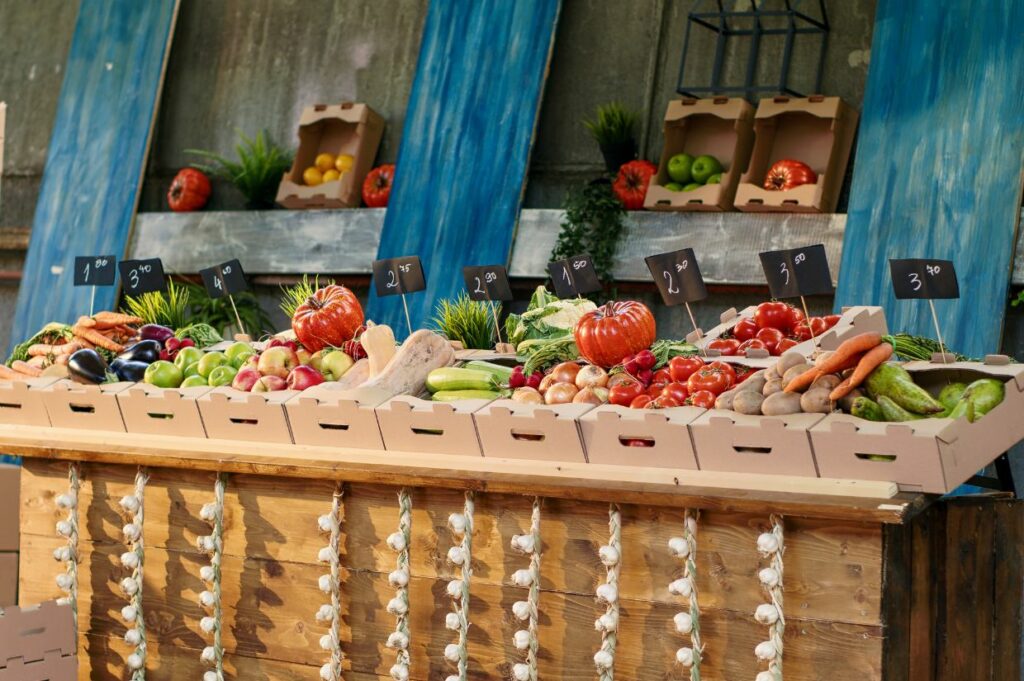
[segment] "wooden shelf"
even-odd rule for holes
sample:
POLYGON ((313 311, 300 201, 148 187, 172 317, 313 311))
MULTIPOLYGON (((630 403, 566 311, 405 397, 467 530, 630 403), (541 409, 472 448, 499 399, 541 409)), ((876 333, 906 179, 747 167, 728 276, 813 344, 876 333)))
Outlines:
POLYGON ((305 478, 475 490, 595 501, 646 504, 673 507, 694 507, 718 511, 770 513, 888 523, 905 523, 931 500, 927 495, 903 493, 893 483, 724 473, 444 455, 256 443, 175 437, 143 438, 136 434, 0 425, 0 451, 27 457, 305 478))

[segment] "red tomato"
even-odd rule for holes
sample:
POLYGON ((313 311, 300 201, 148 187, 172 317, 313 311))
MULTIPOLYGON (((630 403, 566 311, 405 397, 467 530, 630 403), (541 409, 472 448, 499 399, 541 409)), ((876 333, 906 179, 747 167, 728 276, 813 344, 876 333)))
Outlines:
POLYGON ((816 173, 806 164, 800 161, 784 159, 776 162, 770 167, 763 184, 765 190, 788 190, 806 184, 816 184, 818 179, 816 173))
POLYGON ((782 302, 774 301, 759 304, 756 309, 754 315, 754 321, 759 329, 771 328, 781 330, 788 330, 791 323, 791 306, 782 302))
POLYGON ((691 395, 701 391, 709 391, 716 396, 727 390, 733 385, 735 378, 735 373, 730 367, 728 372, 721 368, 713 365, 709 365, 690 376, 687 382, 687 389, 691 395))
POLYGON ((203 172, 193 168, 186 168, 179 171, 172 181, 167 196, 168 204, 172 211, 179 212, 185 212, 199 210, 205 206, 211 193, 211 185, 209 180, 203 172))
POLYGON ((812 317, 806 321, 802 321, 795 326, 792 331, 793 336, 802 341, 810 340, 812 336, 812 331, 814 337, 822 335, 828 328, 827 323, 823 318, 817 317, 812 317))
POLYGON ((311 352, 316 352, 328 346, 339 347, 346 341, 353 339, 364 320, 364 313, 358 299, 351 290, 343 286, 331 284, 318 290, 304 302, 296 308, 292 318, 292 328, 296 336, 305 348, 311 352))
POLYGON ((735 355, 740 344, 740 341, 734 338, 730 339, 719 338, 709 342, 707 346, 708 350, 717 350, 723 356, 730 356, 735 355))
POLYGON ((665 386, 661 394, 661 397, 669 397, 681 404, 684 402, 689 395, 689 392, 684 384, 680 382, 671 382, 665 386))
POLYGON ((704 362, 699 358, 694 356, 692 357, 675 357, 670 360, 668 365, 672 381, 681 382, 685 382, 694 373, 704 367, 704 362))
POLYGON ((794 306, 789 306, 789 311, 790 321, 789 330, 791 330, 798 324, 804 321, 806 318, 802 310, 794 306))
POLYGON ((720 361, 714 361, 709 364, 710 367, 715 368, 727 374, 730 379, 730 386, 736 383, 736 371, 734 365, 720 361))
POLYGON ((641 210, 648 190, 648 186, 652 177, 657 171, 657 167, 651 162, 644 160, 635 160, 624 164, 620 167, 612 186, 613 192, 622 204, 626 210, 641 210))
POLYGON ((752 319, 747 318, 739 321, 733 328, 733 336, 738 340, 742 342, 750 339, 754 337, 758 329, 757 323, 752 319))
POLYGON ((774 328, 763 328, 757 333, 756 338, 764 343, 771 355, 776 355, 778 345, 785 337, 782 331, 774 328))
POLYGON ((387 207, 395 174, 395 164, 385 164, 370 171, 363 182, 362 191, 362 198, 367 207, 387 207))
POLYGON ((830 329, 836 325, 839 321, 841 317, 840 315, 834 315, 824 315, 823 319, 826 325, 826 329, 830 329))
POLYGON ((629 406, 634 399, 643 393, 643 386, 638 382, 633 379, 628 382, 622 382, 610 388, 609 393, 609 403, 622 406, 629 406))
POLYGON ((662 396, 648 403, 645 408, 650 409, 672 408, 682 406, 680 402, 669 396, 662 396))
POLYGON ((653 398, 659 397, 662 393, 664 389, 669 383, 667 382, 652 382, 650 386, 647 388, 646 393, 653 398))
POLYGON ((759 349, 768 350, 767 346, 764 341, 757 338, 752 338, 741 343, 737 351, 736 355, 744 355, 748 349, 759 349))
POLYGON ((693 406, 708 409, 713 408, 716 400, 716 395, 710 391, 704 390, 696 392, 689 397, 686 403, 693 406))
POLYGON ((644 395, 640 395, 633 399, 629 405, 630 408, 635 409, 640 409, 644 408, 654 400, 650 395, 644 395))
POLYGON ((797 341, 791 338, 785 338, 776 346, 776 351, 778 355, 781 355, 797 345, 799 345, 797 341))
MULTIPOLYGON (((652 354, 644 351, 656 340, 656 328, 654 316, 647 306, 638 301, 612 301, 583 315, 577 322, 574 329, 574 337, 580 356, 591 363, 607 369, 621 363, 623 358, 635 352, 631 361, 639 371, 653 367, 656 361, 652 354)), ((626 369, 632 373, 632 366, 626 369)))
POLYGON ((742 383, 755 373, 754 369, 750 367, 739 365, 734 365, 733 367, 736 375, 735 384, 737 385, 742 383))
POLYGON ((665 367, 656 371, 655 371, 651 381, 654 383, 668 383, 672 381, 671 372, 667 367, 665 367))

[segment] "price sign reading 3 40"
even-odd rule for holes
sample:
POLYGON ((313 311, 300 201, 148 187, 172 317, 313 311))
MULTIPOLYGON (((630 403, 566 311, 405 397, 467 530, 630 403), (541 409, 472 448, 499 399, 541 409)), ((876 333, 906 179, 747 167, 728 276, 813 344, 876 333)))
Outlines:
POLYGON ((166 289, 166 282, 161 260, 157 258, 150 259, 121 261, 118 265, 124 291, 128 296, 134 296, 149 292, 160 291, 166 289))

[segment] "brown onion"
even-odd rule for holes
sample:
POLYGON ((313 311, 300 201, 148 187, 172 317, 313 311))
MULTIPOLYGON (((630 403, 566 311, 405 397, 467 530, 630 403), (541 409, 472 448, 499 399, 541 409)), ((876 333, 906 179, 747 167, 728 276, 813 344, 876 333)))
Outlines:
POLYGON ((520 387, 513 392, 511 396, 512 400, 520 403, 531 404, 541 404, 544 402, 544 398, 538 390, 530 387, 520 387))
POLYGON ((578 392, 574 384, 568 383, 556 383, 551 385, 544 395, 544 402, 549 405, 570 403, 578 392))
POLYGON ((549 375, 554 377, 558 383, 574 383, 577 375, 580 370, 580 365, 575 362, 564 362, 555 366, 552 370, 549 375))
POLYGON ((554 384, 559 383, 554 376, 550 374, 543 377, 538 388, 539 392, 543 394, 554 384))
POLYGON ((595 365, 585 365, 580 369, 575 378, 575 385, 581 389, 588 387, 605 387, 608 383, 608 374, 604 369, 595 365))
POLYGON ((572 402, 579 404, 589 404, 598 405, 606 403, 608 399, 608 388, 588 386, 580 390, 573 398, 572 402))

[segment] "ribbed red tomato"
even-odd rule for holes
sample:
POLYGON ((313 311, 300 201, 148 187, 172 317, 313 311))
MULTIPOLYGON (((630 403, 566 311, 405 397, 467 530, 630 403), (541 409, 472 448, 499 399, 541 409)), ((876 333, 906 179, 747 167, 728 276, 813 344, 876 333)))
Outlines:
POLYGON ((395 174, 395 164, 385 164, 374 169, 366 176, 362 189, 362 198, 367 207, 387 207, 395 174))
POLYGON ((806 184, 816 184, 818 178, 816 174, 807 164, 796 160, 784 159, 778 161, 771 166, 767 174, 763 185, 766 190, 788 190, 806 184))
POLYGON ((172 211, 179 212, 186 212, 198 210, 205 206, 211 193, 211 183, 205 174, 199 170, 192 168, 186 168, 179 171, 171 183, 167 196, 168 204, 172 211))
POLYGON ((298 339, 307 350, 315 352, 328 346, 341 347, 343 343, 352 340, 364 321, 364 313, 356 296, 346 287, 332 284, 318 290, 296 309, 292 319, 292 327, 298 339))
POLYGON ((624 357, 648 348, 656 338, 656 329, 654 317, 647 306, 637 301, 613 301, 585 314, 577 323, 574 330, 574 337, 580 356, 589 362, 607 369, 620 363, 624 357))
POLYGON ((633 160, 621 166, 613 184, 613 192, 627 210, 641 210, 643 205, 651 178, 658 170, 650 161, 642 160, 633 160))

